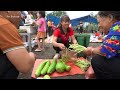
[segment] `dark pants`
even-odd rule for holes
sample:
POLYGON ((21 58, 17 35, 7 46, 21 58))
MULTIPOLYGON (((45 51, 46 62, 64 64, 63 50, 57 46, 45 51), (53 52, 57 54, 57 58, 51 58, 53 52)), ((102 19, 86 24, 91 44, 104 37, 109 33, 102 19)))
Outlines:
MULTIPOLYGON (((58 53, 62 50, 58 47, 54 47, 53 45, 53 47, 57 54, 58 53)), ((63 43, 61 38, 59 37, 58 36, 57 43, 63 43)), ((69 40, 66 44, 64 44, 68 49, 70 42, 69 44, 69 40)))
POLYGON ((108 59, 104 57, 99 55, 95 55, 91 61, 92 66, 96 76, 96 79, 120 79, 120 58, 116 57, 109 59, 108 59))
POLYGON ((8 60, 7 56, 2 54, 1 56, 0 54, 0 79, 17 79, 17 78, 19 74, 18 70, 14 67, 12 63, 8 60))
POLYGON ((48 35, 51 36, 52 36, 53 32, 52 27, 50 25, 48 28, 48 35))

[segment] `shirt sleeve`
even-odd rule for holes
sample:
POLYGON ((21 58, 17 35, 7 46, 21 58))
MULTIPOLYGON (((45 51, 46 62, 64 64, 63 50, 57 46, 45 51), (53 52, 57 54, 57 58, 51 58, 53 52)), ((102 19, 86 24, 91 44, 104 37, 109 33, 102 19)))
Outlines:
POLYGON ((6 23, 8 24, 0 25, 0 49, 5 53, 12 50, 20 48, 25 48, 21 37, 17 30, 15 26, 10 23, 6 23))
MULTIPOLYGON (((106 58, 111 58, 115 56, 116 56, 116 55, 120 49, 120 35, 116 35, 112 36, 113 35, 108 35, 103 42, 103 44, 101 46, 100 50, 104 55, 106 58)), ((118 33, 120 33, 119 31, 118 33)))
POLYGON ((72 28, 70 28, 70 36, 74 35, 74 32, 72 28))
POLYGON ((58 37, 60 32, 59 31, 57 28, 54 32, 54 36, 58 37))

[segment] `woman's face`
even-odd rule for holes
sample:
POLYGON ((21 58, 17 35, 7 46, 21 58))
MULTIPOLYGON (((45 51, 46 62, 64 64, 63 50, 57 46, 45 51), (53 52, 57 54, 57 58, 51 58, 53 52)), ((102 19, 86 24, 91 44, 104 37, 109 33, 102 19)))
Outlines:
POLYGON ((39 17, 40 19, 41 15, 42 14, 37 13, 37 17, 39 17))
POLYGON ((62 21, 61 23, 63 28, 66 29, 69 27, 70 23, 70 21, 62 21))
POLYGON ((101 31, 106 34, 106 32, 107 34, 110 28, 111 28, 113 23, 111 18, 109 17, 100 17, 98 14, 97 17, 98 25, 100 29, 100 31, 101 31))

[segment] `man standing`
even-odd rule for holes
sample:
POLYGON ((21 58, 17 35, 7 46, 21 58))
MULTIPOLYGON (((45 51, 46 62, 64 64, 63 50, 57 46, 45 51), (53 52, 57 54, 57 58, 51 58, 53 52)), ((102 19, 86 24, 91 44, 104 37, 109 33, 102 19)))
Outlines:
POLYGON ((83 22, 80 22, 77 28, 79 34, 82 33, 83 33, 83 22))

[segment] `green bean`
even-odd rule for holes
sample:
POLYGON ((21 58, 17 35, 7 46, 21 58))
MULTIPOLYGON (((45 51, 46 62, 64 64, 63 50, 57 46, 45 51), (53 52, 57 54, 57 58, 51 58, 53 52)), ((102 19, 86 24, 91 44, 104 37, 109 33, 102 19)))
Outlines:
POLYGON ((86 71, 88 68, 89 66, 90 68, 90 64, 91 65, 89 61, 81 60, 77 60, 75 63, 76 66, 80 67, 82 71, 86 71))
POLYGON ((69 48, 71 48, 77 53, 79 53, 85 50, 87 48, 81 45, 74 44, 70 44, 69 48))

